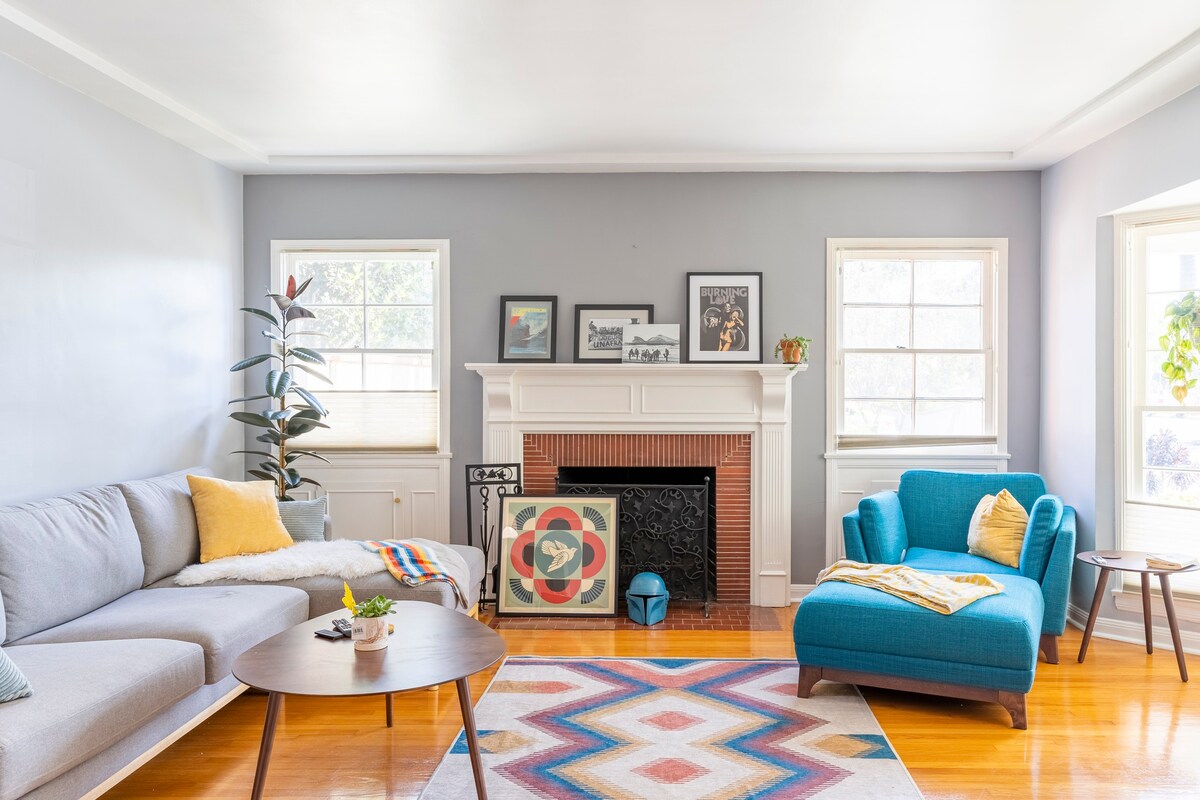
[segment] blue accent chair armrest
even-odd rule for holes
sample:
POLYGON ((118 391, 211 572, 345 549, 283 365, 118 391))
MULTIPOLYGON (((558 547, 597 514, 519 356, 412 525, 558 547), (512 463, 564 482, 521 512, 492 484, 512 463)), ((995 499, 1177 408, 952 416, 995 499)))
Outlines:
POLYGON ((1075 552, 1076 534, 1076 512, 1071 506, 1064 506, 1060 525, 1041 584, 1044 600, 1043 633, 1055 636, 1061 636, 1065 629, 1067 610, 1075 552))
MULTIPOLYGON (((895 492, 887 491, 865 497, 860 500, 857 511, 857 521, 862 549, 858 554, 866 556, 860 560, 869 563, 897 564, 901 562, 909 545, 907 529, 899 498, 895 492)), ((851 542, 847 536, 846 548, 848 557, 851 552, 851 542)), ((844 535, 847 529, 844 521, 843 525, 844 535)))

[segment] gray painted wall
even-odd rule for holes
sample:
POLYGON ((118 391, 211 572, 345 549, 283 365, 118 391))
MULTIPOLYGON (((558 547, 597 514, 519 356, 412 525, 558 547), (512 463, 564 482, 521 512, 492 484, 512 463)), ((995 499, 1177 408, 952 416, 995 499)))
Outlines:
POLYGON ((460 365, 497 359, 498 297, 505 293, 558 294, 560 360, 570 360, 575 302, 654 302, 657 322, 684 321, 684 274, 690 270, 742 269, 764 272, 767 343, 784 331, 817 338, 811 369, 794 380, 795 424, 793 478, 794 582, 811 582, 824 561, 825 238, 855 236, 945 236, 1008 237, 1010 241, 1010 409, 1012 469, 1034 469, 1038 466, 1040 177, 1036 172, 996 173, 884 173, 333 176, 246 176, 244 197, 246 297, 259 297, 269 284, 269 244, 272 239, 337 238, 446 238, 451 241, 453 398, 451 447, 454 451, 452 537, 463 540, 461 468, 481 455, 481 380, 460 365))
MULTIPOLYGON (((1195 89, 1044 171, 1042 185, 1042 331, 1042 419, 1041 466, 1050 487, 1078 509, 1080 518, 1080 549, 1115 547, 1114 391, 1115 363, 1113 224, 1110 212, 1200 179, 1200 89, 1195 89)), ((1071 601, 1086 611, 1095 588, 1097 569, 1084 567, 1076 571, 1071 601)), ((1101 610, 1104 616, 1132 619, 1136 616, 1119 614, 1107 597, 1101 610)))
POLYGON ((8 58, 0 55, 0 242, 0 331, 4 360, 0 380, 0 416, 4 430, 4 449, 0 464, 0 503, 24 501, 105 482, 143 476, 204 462, 231 476, 238 466, 227 453, 240 445, 240 434, 225 418, 225 403, 237 386, 225 370, 241 353, 240 321, 235 316, 241 297, 241 177, 8 58))

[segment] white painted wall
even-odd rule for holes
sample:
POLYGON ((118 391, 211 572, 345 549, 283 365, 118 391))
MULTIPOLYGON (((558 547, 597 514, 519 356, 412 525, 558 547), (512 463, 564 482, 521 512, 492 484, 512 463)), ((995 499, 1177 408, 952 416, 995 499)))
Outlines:
MULTIPOLYGON (((1115 544, 1114 407, 1114 310, 1113 229, 1110 212, 1200 179, 1200 89, 1195 89, 1044 171, 1042 176, 1041 407, 1041 469, 1050 488, 1079 510, 1080 549, 1111 548, 1115 544)), ((1095 586, 1096 569, 1085 567, 1076 571, 1071 602, 1087 609, 1095 586)), ((1120 617, 1107 598, 1102 613, 1110 617, 1120 617)))
POLYGON ((0 503, 18 502, 103 483, 204 463, 229 476, 239 475, 240 460, 227 455, 241 443, 241 430, 226 419, 225 403, 241 383, 226 370, 241 354, 241 177, 4 56, 0 58, 0 354, 0 503))

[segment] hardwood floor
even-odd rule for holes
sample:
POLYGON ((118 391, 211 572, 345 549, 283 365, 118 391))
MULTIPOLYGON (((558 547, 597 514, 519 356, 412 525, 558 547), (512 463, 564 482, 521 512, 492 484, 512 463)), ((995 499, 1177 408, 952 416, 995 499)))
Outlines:
MULTIPOLYGON (((1005 711, 998 706, 876 690, 864 691, 881 725, 927 798, 1084 798, 1197 798, 1200 788, 1200 699, 1194 688, 1180 682, 1170 650, 1148 655, 1139 646, 1094 639, 1084 665, 1075 662, 1081 635, 1071 628, 1062 642, 1060 665, 1041 664, 1029 703, 1029 730, 1009 729, 1005 711)), ((415 798, 461 726, 454 687, 448 685, 437 692, 421 691, 395 697, 396 727, 385 729, 382 699, 358 698, 345 701, 291 697, 283 708, 266 788, 267 797, 297 799, 415 798)), ((245 694, 105 795, 106 800, 141 798, 201 798, 241 800, 249 796, 266 702, 265 696, 245 694)), ((780 632, 644 631, 548 631, 502 630, 512 655, 755 657, 791 657, 790 610, 783 609, 780 632)), ((476 700, 491 678, 491 671, 471 681, 476 700)))

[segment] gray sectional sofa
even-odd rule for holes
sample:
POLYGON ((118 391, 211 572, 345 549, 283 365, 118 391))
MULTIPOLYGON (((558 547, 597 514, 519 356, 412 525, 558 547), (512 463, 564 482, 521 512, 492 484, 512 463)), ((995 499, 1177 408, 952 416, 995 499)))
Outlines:
MULTIPOLYGON (((149 479, 96 488, 40 502, 0 508, 0 642, 34 688, 33 696, 0 705, 0 799, 96 797, 129 769, 160 750, 245 689, 230 673, 234 659, 249 647, 293 625, 341 607, 342 580, 318 576, 275 584, 237 582, 177 588, 174 573, 198 560, 199 542, 186 474, 212 474, 200 468, 149 479)), ((454 607, 452 592, 443 583, 407 588, 385 572, 349 582, 359 598, 381 594, 398 599, 419 600, 454 607)), ((485 567, 480 550, 455 546, 471 569, 470 606, 474 606, 485 567)))

